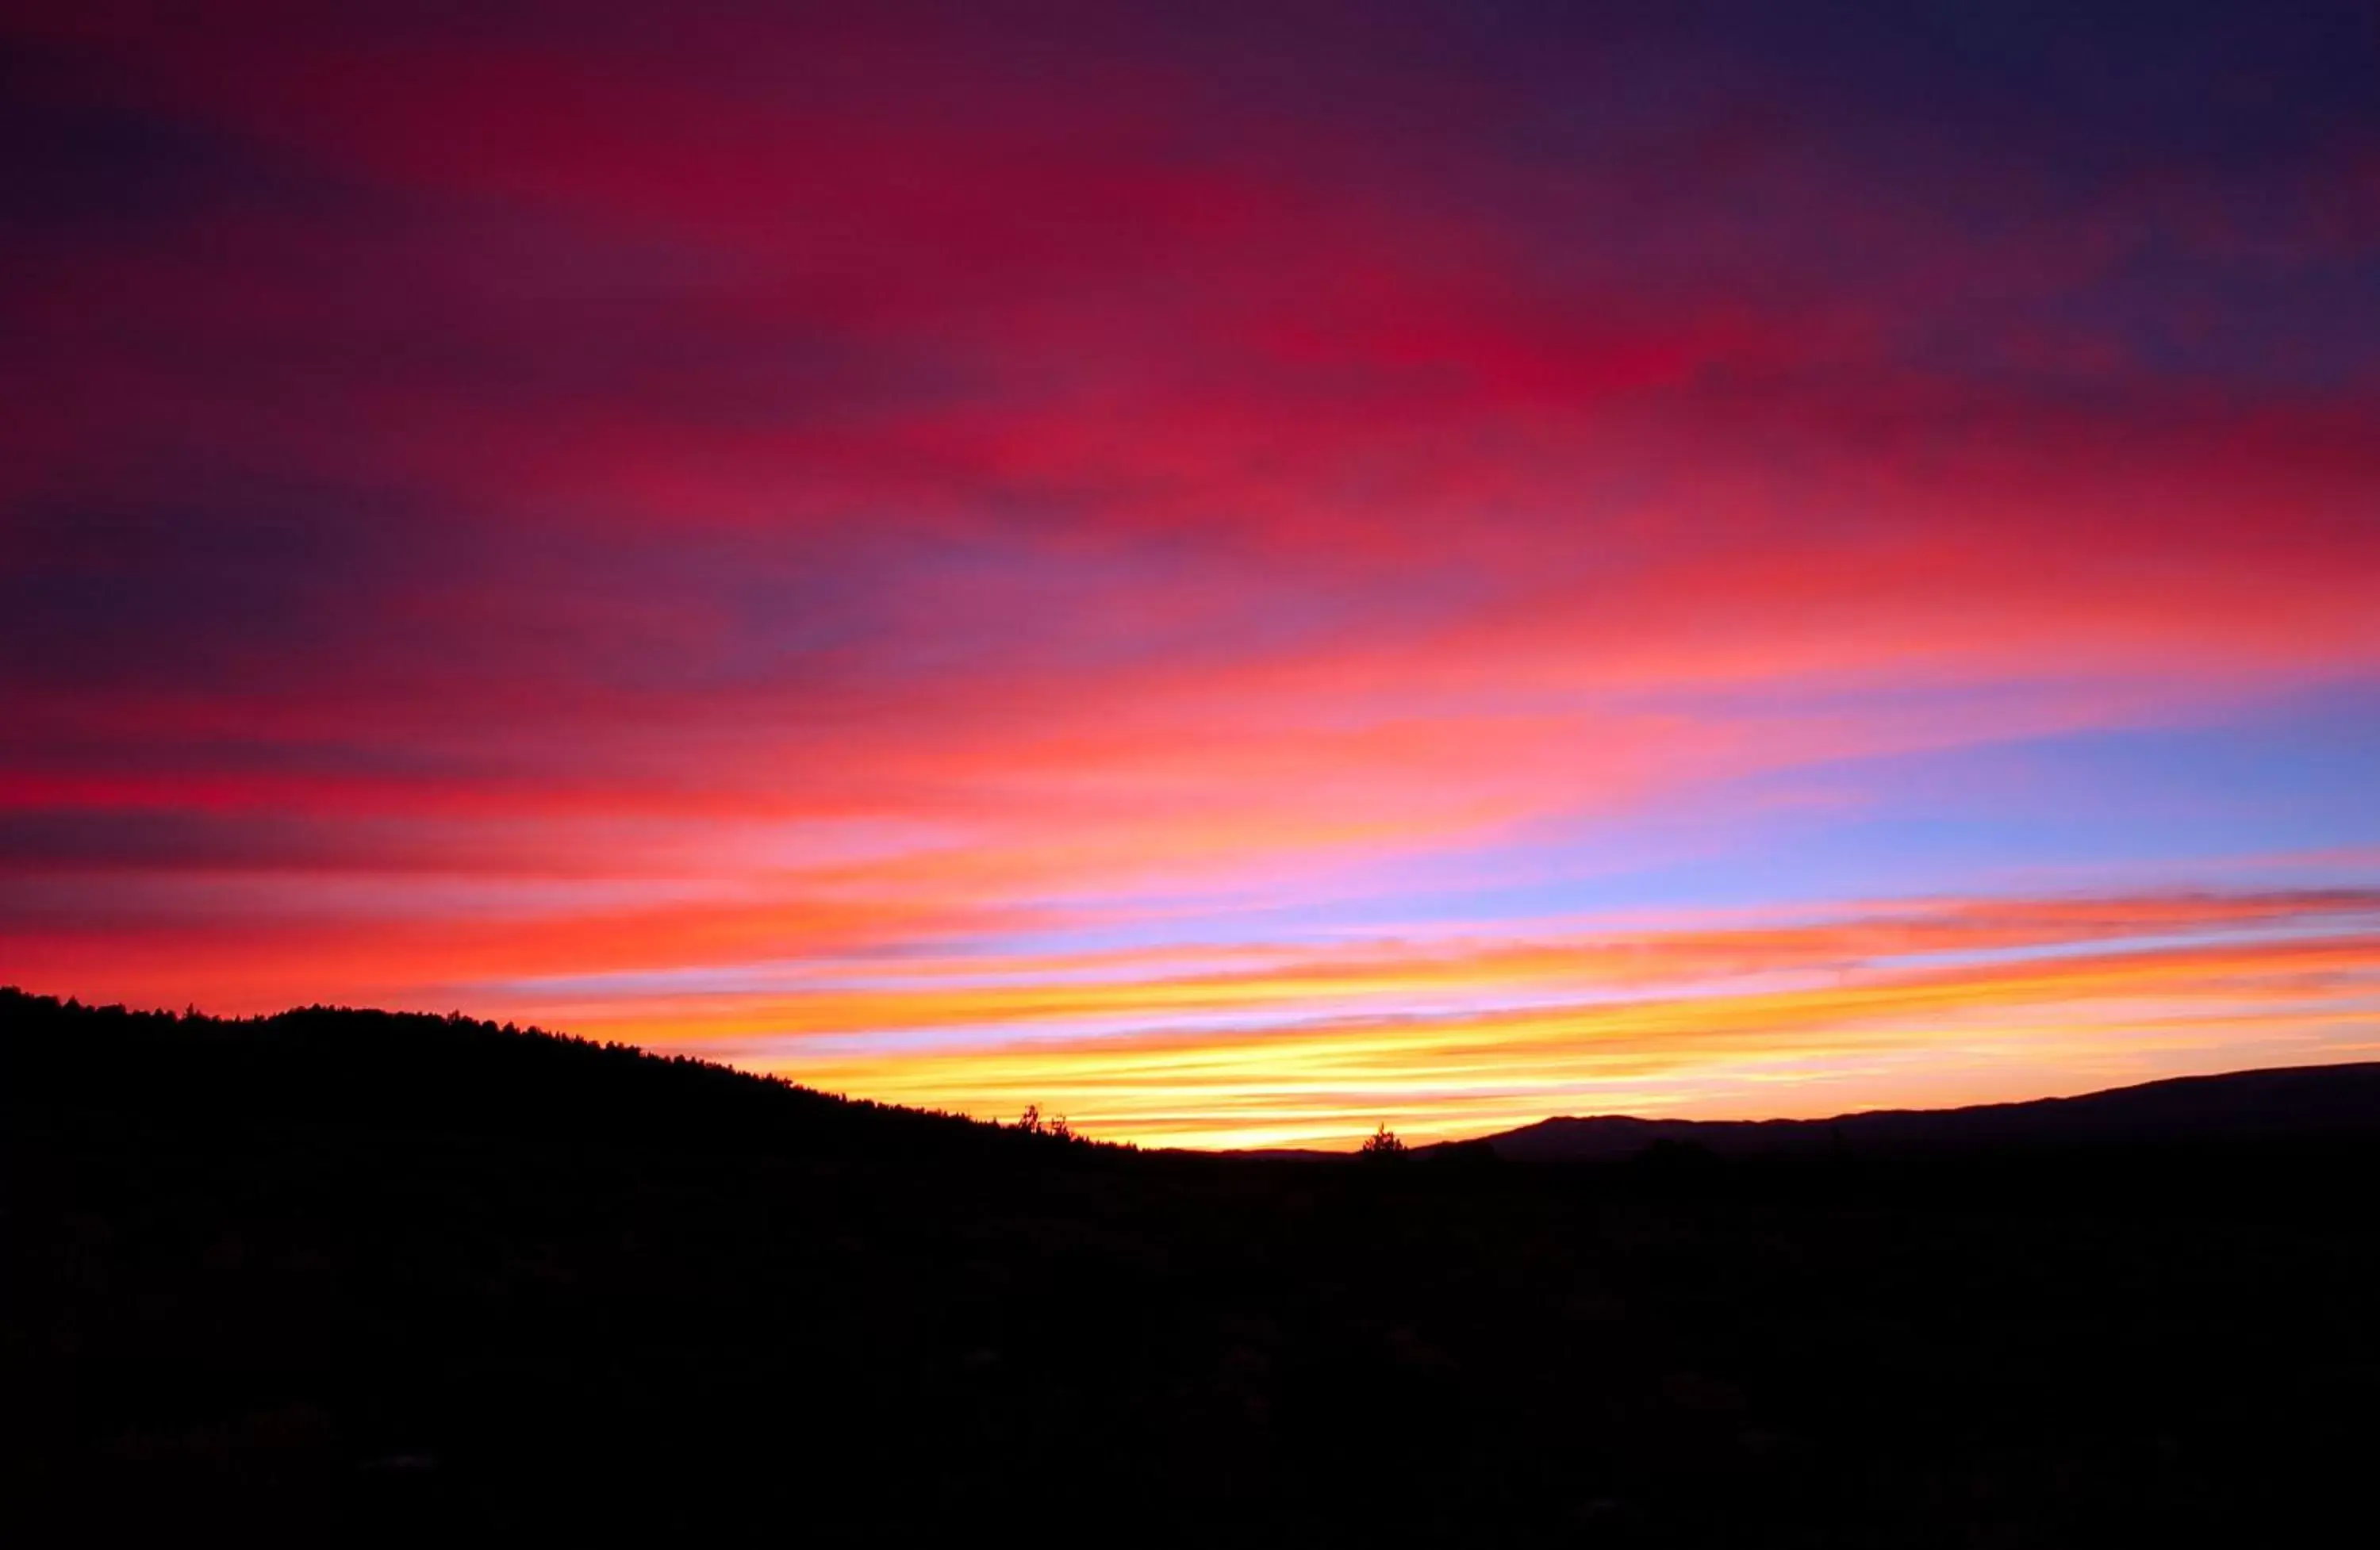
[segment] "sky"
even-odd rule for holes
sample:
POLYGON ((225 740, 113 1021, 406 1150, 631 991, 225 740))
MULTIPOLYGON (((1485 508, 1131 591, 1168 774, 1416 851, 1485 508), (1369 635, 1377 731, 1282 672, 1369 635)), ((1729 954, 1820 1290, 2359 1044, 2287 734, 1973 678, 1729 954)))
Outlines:
POLYGON ((724 1060, 842 1093, 1007 1119, 1032 1103, 1095 1136, 1157 1145, 1346 1147, 1383 1122, 1414 1141, 1482 1133, 1566 1112, 1757 1118, 2031 1097, 2196 1072, 2380 1058, 2380 21, 2370 5, 970 5, 0 4, 0 982, 62 996, 248 1014, 310 1002, 452 1010, 724 1060))

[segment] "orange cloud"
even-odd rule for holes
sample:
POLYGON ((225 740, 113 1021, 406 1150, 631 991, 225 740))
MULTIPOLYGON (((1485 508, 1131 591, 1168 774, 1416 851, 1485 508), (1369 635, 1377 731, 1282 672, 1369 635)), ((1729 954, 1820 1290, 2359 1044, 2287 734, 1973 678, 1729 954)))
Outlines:
POLYGON ((1946 902, 1805 922, 1714 929, 1606 929, 1496 943, 1362 942, 1327 952, 1269 948, 1032 958, 907 961, 736 994, 604 994, 567 1007, 579 1024, 664 1047, 715 1051, 828 1088, 993 1115, 1035 1103, 1111 1138, 1194 1145, 1349 1144, 1382 1119, 1412 1135, 1440 1139, 1525 1123, 1552 1112, 1634 1110, 1751 1117, 2036 1096, 2191 1070, 2322 1060, 2380 1032, 2380 895, 2343 892, 1946 902))

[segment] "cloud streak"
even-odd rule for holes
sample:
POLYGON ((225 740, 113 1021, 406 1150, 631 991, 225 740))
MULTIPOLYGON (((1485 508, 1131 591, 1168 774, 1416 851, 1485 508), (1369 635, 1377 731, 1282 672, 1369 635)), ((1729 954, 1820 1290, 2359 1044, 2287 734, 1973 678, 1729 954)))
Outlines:
POLYGON ((1376 1118, 1413 1135, 1441 1139, 1527 1123, 1554 1111, 1817 1116, 1858 1108, 2033 1096, 2046 1067, 2064 1092, 2216 1066, 2361 1058, 2380 1033, 2380 896, 2005 901, 1737 931, 1607 933, 1428 953, 1393 943, 1211 973, 1165 974, 1163 964, 1102 963, 1089 979, 1057 965, 990 986, 957 967, 912 971, 904 985, 659 1000, 644 1027, 711 1027, 742 1059, 830 1086, 897 1093, 910 1101, 997 1112, 1032 1101, 1076 1115, 1087 1128, 1176 1144, 1351 1146, 1376 1118), (900 1036, 819 1037, 834 1030, 960 1025, 924 1060, 900 1036))
MULTIPOLYGON (((1148 953, 1238 943, 1283 956, 1396 914, 1469 925, 1483 944, 1470 977, 1347 964, 1349 1005, 1536 986, 1530 950, 1496 941, 1547 910, 1873 899, 1877 841, 1852 813, 1790 812, 1778 790, 1851 769, 1871 823, 1924 805, 1974 831, 1970 849, 2134 897, 2143 863, 2230 885, 2240 858, 2380 844, 2352 816, 2305 829, 2371 768, 2355 729, 2380 678, 2380 319, 2369 19, 2316 6, 2283 27, 2213 6, 2148 33, 2090 6, 2056 23, 1860 6, 1781 31, 1759 6, 1525 13, 1495 31, 1442 7, 1226 9, 1195 30, 1147 16, 696 6, 663 29, 633 6, 178 10, 28 6, 11 18, 6 128, 36 163, 0 203, 12 256, 0 317, 13 358, 0 502, 0 976, 65 991, 251 1009, 311 998, 437 1002, 514 985, 945 955, 1030 965, 1119 938, 1148 953), (2277 769, 2184 855, 2131 832, 2050 835, 2023 789, 1942 776, 2013 747, 2055 762, 2106 740, 2188 733, 2220 744, 2195 769, 2127 772, 2228 810, 2242 760, 2277 769)), ((781 1033, 1006 1032, 1029 1003, 958 979, 929 994, 803 1000, 781 1033)), ((1130 1049, 1141 1017, 1312 1012, 1291 976, 1061 992, 1130 1049)), ((854 1090, 966 1102, 959 1040, 861 1071, 854 1090)), ((577 998, 522 1011, 698 1042, 719 1032, 577 998)), ((1946 858, 1900 880, 1912 898, 2008 890, 1946 858)), ((1220 1023, 1215 1059, 1256 1055, 1220 1023)))

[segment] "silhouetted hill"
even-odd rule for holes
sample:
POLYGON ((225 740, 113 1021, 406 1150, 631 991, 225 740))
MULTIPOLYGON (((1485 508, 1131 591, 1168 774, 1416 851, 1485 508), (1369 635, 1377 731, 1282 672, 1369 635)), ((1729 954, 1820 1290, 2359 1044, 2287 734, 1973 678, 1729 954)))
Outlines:
POLYGON ((256 1019, 234 1020, 80 1006, 0 987, 0 1029, 12 1087, 53 1104, 88 1105, 219 1128, 274 1125, 376 1129, 528 1142, 770 1152, 781 1155, 889 1154, 956 1159, 1066 1144, 995 1124, 835 1096, 706 1061, 465 1018, 316 1006, 256 1019))
POLYGON ((2172 1079, 2082 1096, 1937 1110, 1879 1110, 1807 1120, 1704 1121, 1609 1116, 1554 1118, 1484 1139, 1500 1158, 1528 1161, 1609 1160, 1635 1156, 1658 1143, 1696 1146, 1723 1156, 1815 1156, 1848 1150, 1869 1154, 2041 1148, 2206 1145, 2380 1138, 2380 1061, 2255 1071, 2172 1079))
POLYGON ((2355 1510, 2380 1409, 2380 1241, 2374 1145, 2274 1133, 2213 1147, 1948 1149, 1721 1159, 1697 1147, 1636 1163, 1516 1166, 1482 1145, 1330 1163, 1135 1153, 844 1101, 717 1068, 458 1020, 317 1009, 245 1023, 125 1012, 0 992, 1 1520, 11 1544, 792 1539, 819 1544, 1021 1535, 1167 1542, 1625 1545, 2271 1543, 2355 1510))

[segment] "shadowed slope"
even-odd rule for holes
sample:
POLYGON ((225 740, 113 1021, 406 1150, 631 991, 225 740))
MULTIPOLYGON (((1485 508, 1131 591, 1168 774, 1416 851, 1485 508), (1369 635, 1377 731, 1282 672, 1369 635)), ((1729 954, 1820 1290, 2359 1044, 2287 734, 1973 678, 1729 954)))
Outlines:
POLYGON ((167 1121, 222 1130, 258 1125, 376 1129, 532 1142, 806 1155, 896 1151, 915 1156, 971 1156, 1058 1144, 989 1123, 833 1096, 710 1062, 464 1018, 316 1006, 246 1021, 87 1007, 0 987, 0 1023, 12 1084, 41 1104, 141 1112, 167 1121))

